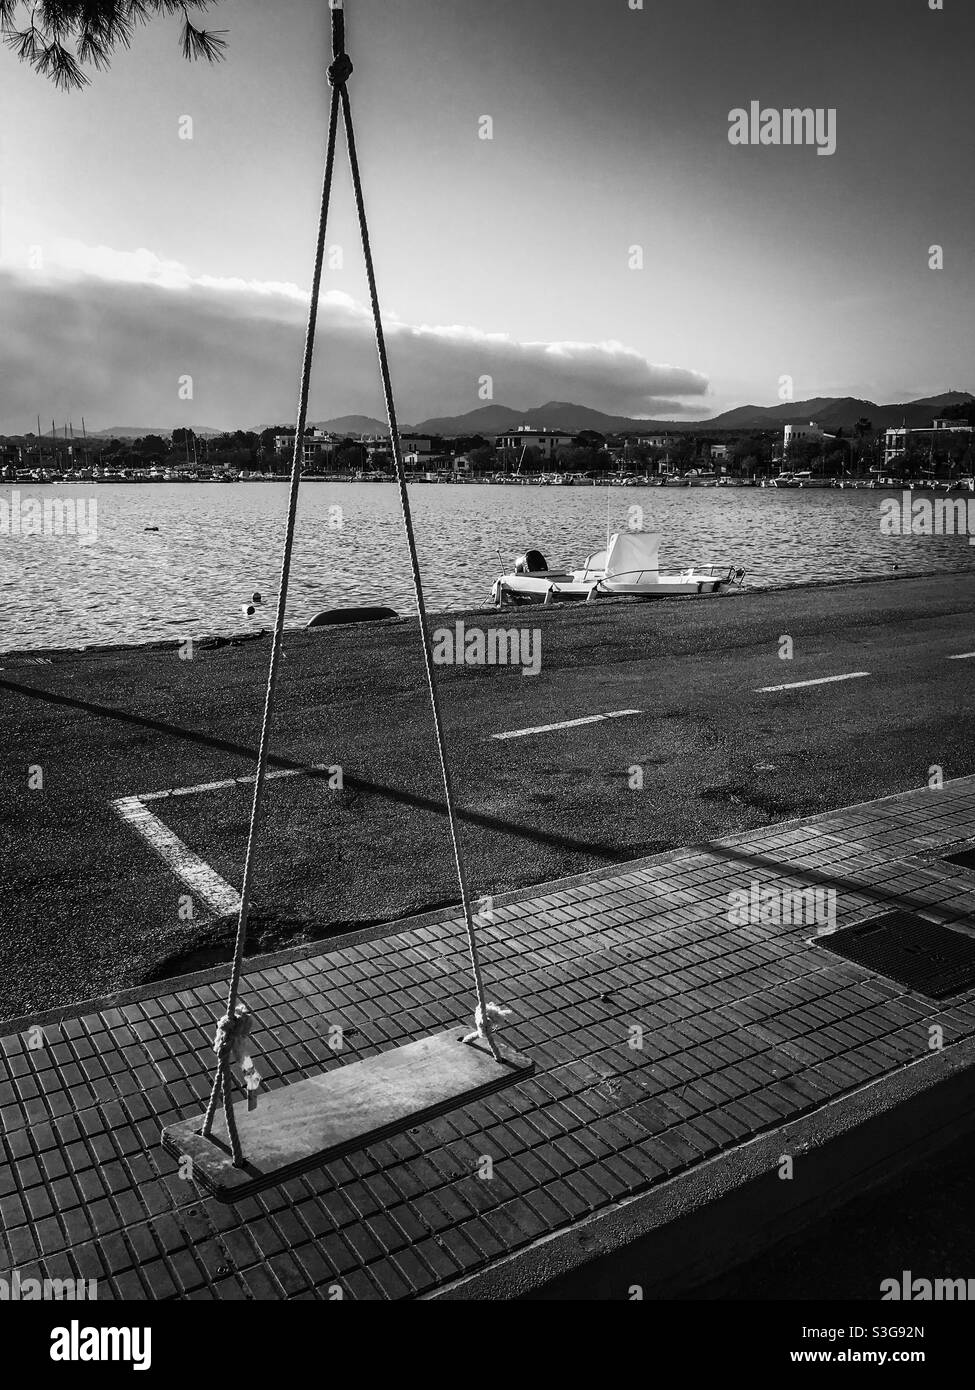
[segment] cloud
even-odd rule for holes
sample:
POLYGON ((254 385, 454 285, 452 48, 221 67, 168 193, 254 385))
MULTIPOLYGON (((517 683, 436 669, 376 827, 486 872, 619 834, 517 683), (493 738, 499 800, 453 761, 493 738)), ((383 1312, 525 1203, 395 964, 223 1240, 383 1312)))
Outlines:
MULTIPOLYGON (((0 351, 0 431, 26 430, 34 417, 85 420, 95 430, 119 423, 169 428, 184 424, 236 427, 293 419, 308 294, 296 285, 193 275, 183 266, 142 249, 130 253, 62 241, 42 274, 0 269, 0 292, 4 306, 0 351)), ((401 422, 470 411, 493 401, 525 409, 553 399, 570 400, 612 413, 645 416, 693 409, 708 392, 707 377, 682 367, 654 363, 618 342, 526 342, 464 326, 407 325, 390 315, 385 326, 401 422), (484 395, 485 378, 491 378, 493 396, 484 395)), ((310 418, 352 413, 383 414, 370 312, 346 294, 330 290, 321 297, 310 418)))

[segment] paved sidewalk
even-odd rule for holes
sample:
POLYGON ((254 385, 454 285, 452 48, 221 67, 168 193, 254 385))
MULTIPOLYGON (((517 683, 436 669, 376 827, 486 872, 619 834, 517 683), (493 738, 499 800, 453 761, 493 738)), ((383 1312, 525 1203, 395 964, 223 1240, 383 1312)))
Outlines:
MULTIPOLYGON (((975 874, 925 858, 975 838, 975 777, 926 789, 511 895, 481 934, 490 997, 514 1009, 504 1040, 535 1059, 537 1075, 513 1088, 231 1207, 204 1196, 158 1142, 162 1126, 200 1110, 210 1087, 213 1025, 225 998, 220 972, 154 987, 65 1013, 1 1026, 0 1098, 4 1159, 0 1172, 0 1274, 99 1280, 99 1298, 403 1298, 429 1295, 601 1213, 859 1089, 931 1060, 929 1027, 942 1025, 946 1052, 975 1035, 975 991, 940 1005, 824 950, 810 926, 730 925, 727 895, 750 885, 835 888, 840 928, 892 908, 909 908, 975 936, 975 874)), ((464 934, 454 917, 324 950, 296 952, 246 972, 244 997, 259 1018, 254 1041, 261 1071, 274 1085, 313 1074, 470 1019, 471 1000, 464 934), (328 1030, 338 1024, 346 1034, 343 1052, 331 1051, 328 1030)))

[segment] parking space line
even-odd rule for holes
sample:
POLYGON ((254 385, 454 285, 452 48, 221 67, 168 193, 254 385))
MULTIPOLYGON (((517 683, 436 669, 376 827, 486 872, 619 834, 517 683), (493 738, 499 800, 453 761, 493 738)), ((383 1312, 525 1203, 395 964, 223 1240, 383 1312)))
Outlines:
POLYGON ((567 728, 577 727, 616 718, 641 715, 642 711, 638 710, 620 710, 547 725, 499 733, 490 736, 495 740, 505 740, 549 732, 567 728))
POLYGON ((846 681, 870 676, 871 673, 861 671, 826 677, 766 687, 757 688, 755 693, 772 693, 787 690, 846 681))
MULTIPOLYGON (((226 779, 219 781, 180 788, 168 789, 139 794, 137 799, 142 802, 146 802, 216 791, 238 786, 253 785, 257 777, 253 774, 243 777, 226 779)), ((332 769, 327 765, 314 765, 308 768, 283 769, 266 773, 266 781, 297 776, 309 776, 316 772, 328 772, 332 769)))
POLYGON ((241 897, 215 870, 198 856, 136 797, 122 797, 111 802, 116 813, 140 835, 169 868, 209 910, 218 916, 239 911, 241 897))

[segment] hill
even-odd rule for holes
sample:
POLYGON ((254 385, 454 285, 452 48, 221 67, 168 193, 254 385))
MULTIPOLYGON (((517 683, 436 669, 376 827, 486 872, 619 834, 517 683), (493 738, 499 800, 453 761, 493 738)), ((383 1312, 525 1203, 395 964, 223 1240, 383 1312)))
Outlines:
POLYGON ((358 435, 388 434, 388 423, 374 418, 360 415, 350 415, 319 422, 312 422, 312 427, 334 434, 351 436, 358 435))
MULTIPOLYGON (((839 398, 823 397, 765 407, 750 405, 737 408, 706 421, 694 422, 697 429, 777 429, 786 424, 804 424, 813 420, 830 433, 840 428, 850 432, 860 417, 868 418, 875 429, 884 429, 904 423, 913 428, 929 426, 942 410, 949 406, 972 402, 975 415, 975 397, 965 392, 948 392, 940 395, 909 402, 882 404, 858 398, 839 398)), ((674 428, 689 428, 679 425, 674 428)))
POLYGON ((510 428, 524 420, 524 416, 519 412, 503 405, 488 405, 457 417, 436 417, 420 421, 411 431, 418 434, 441 435, 491 435, 510 428))
MULTIPOLYGON (((93 438, 106 438, 133 439, 142 438, 148 435, 156 435, 166 438, 170 437, 174 429, 181 426, 169 426, 161 427, 140 427, 118 426, 96 431, 89 430, 88 435, 93 438)), ((209 438, 221 435, 226 431, 209 427, 190 426, 196 436, 209 438)))
POLYGON ((787 402, 771 407, 747 405, 728 411, 705 422, 709 427, 723 429, 776 428, 788 423, 807 423, 813 419, 827 429, 855 424, 857 419, 864 416, 876 422, 874 415, 882 408, 875 403, 864 399, 846 397, 842 398, 819 397, 797 402, 787 402))
POLYGON ((414 427, 414 433, 448 435, 494 434, 525 424, 534 428, 556 430, 575 434, 585 430, 594 430, 604 434, 647 431, 658 432, 690 427, 671 423, 611 415, 590 408, 566 402, 549 402, 544 405, 521 411, 500 405, 486 406, 457 417, 437 417, 425 420, 414 427))

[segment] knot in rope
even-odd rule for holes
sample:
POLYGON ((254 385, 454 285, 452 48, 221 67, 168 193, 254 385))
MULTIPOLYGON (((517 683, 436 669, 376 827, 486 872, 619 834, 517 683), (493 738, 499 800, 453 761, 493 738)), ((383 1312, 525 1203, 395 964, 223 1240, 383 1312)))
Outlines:
POLYGON ((465 1043, 480 1040, 489 1041, 489 1035, 485 1028, 486 1016, 492 1020, 497 1020, 512 1016, 511 1008, 500 1006, 492 1002, 488 1002, 485 1011, 479 1002, 474 1012, 475 1031, 465 1036, 463 1040, 465 1043))
POLYGON ((339 54, 328 68, 327 75, 330 85, 334 87, 344 87, 354 70, 352 62, 348 55, 344 52, 339 54))
POLYGON ((219 1061, 239 1064, 243 1062, 246 1055, 245 1046, 254 1023, 254 1017, 244 1004, 238 1004, 235 1010, 235 1016, 232 1020, 229 1015, 224 1015, 218 1022, 213 1044, 213 1049, 219 1061))

